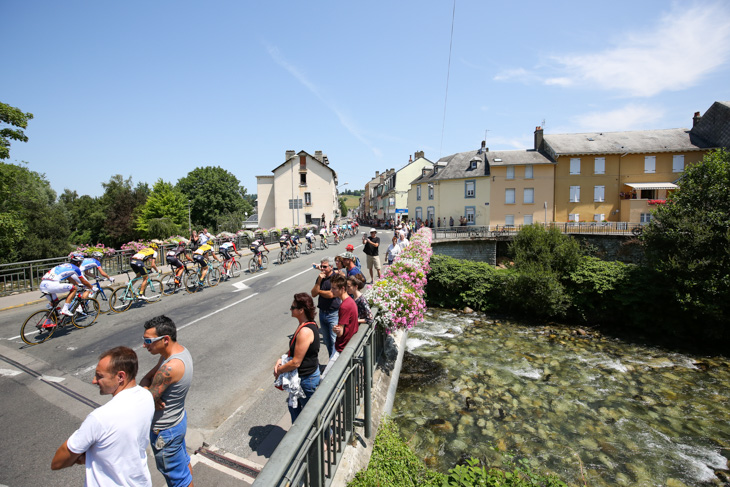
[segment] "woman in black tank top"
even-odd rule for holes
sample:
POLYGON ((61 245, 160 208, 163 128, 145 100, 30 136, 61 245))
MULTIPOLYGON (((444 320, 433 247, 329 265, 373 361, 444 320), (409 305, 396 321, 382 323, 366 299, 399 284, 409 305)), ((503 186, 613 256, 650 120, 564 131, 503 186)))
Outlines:
POLYGON ((296 420, 302 409, 314 392, 320 381, 320 370, 318 357, 320 341, 317 325, 314 321, 316 310, 311 296, 306 293, 299 293, 294 296, 293 302, 290 308, 292 317, 298 320, 297 328, 290 342, 288 353, 292 359, 282 365, 281 359, 276 362, 274 369, 275 378, 283 373, 297 370, 305 397, 298 400, 298 408, 289 407, 292 423, 296 420))

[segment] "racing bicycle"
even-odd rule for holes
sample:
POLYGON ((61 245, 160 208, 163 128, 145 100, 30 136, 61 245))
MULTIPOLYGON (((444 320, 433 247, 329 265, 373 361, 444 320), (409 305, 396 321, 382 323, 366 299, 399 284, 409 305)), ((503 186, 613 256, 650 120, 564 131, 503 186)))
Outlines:
MULTIPOLYGON (((21 339, 28 345, 34 345, 42 343, 49 339, 59 328, 63 328, 70 322, 77 328, 85 328, 95 323, 99 314, 99 303, 93 298, 80 298, 76 295, 68 309, 74 314, 70 317, 61 313, 64 300, 57 299, 51 303, 51 308, 37 311, 32 314, 26 319, 21 327, 21 339), (81 308, 78 313, 76 312, 79 307, 81 308)), ((80 288, 77 293, 82 293, 80 288)), ((47 292, 41 295, 46 296, 47 292)))
MULTIPOLYGON (((161 274, 160 272, 155 278, 149 277, 144 294, 141 294, 141 287, 142 281, 145 276, 140 276, 130 280, 126 285, 117 289, 111 294, 110 305, 111 310, 117 313, 121 313, 129 309, 132 303, 137 301, 156 302, 162 298, 163 283, 159 278, 161 274), (144 298, 139 297, 144 295, 144 298)), ((124 270, 128 278, 130 277, 129 270, 124 270)))

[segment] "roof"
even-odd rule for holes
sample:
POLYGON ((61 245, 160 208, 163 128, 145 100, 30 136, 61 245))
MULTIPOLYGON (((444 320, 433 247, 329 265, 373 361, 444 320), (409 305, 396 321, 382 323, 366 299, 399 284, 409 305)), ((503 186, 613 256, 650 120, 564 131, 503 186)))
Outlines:
POLYGON ((654 152, 670 152, 704 150, 713 146, 685 128, 670 129, 618 132, 600 132, 569 134, 545 134, 544 139, 548 152, 552 152, 556 155, 607 154, 641 153, 654 152))
MULTIPOLYGON (((328 169, 332 172, 334 177, 336 178, 336 173, 331 167, 320 160, 316 157, 302 150, 298 153, 288 158, 282 163, 271 171, 274 172, 281 167, 288 163, 290 160, 303 154, 308 156, 315 161, 328 169)), ((323 155, 323 159, 327 157, 323 155)))
POLYGON ((690 132, 695 135, 703 139, 715 147, 723 147, 730 148, 730 102, 718 102, 714 103, 697 122, 690 132))
POLYGON ((530 150, 493 151, 487 152, 488 160, 491 166, 497 166, 516 165, 527 164, 531 165, 540 164, 554 164, 554 161, 541 152, 532 149, 530 150))

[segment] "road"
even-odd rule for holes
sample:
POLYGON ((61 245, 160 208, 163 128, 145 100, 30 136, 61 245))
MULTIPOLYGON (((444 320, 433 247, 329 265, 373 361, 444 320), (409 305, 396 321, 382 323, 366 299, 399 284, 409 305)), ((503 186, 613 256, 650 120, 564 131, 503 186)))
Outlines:
MULTIPOLYGON (((82 485, 83 468, 70 468, 56 473, 50 470, 50 461, 55 452, 94 407, 109 400, 109 396, 101 396, 91 383, 99 354, 112 347, 123 345, 136 349, 140 360, 139 379, 158 361, 142 347, 143 323, 154 316, 166 314, 178 325, 178 341, 190 350, 195 362, 194 380, 187 399, 189 435, 200 443, 187 445, 194 450, 205 442, 227 442, 226 449, 244 458, 255 449, 267 431, 287 413, 284 394, 272 388, 272 367, 277 358, 287 350, 289 338, 297 327, 288 310, 295 292, 310 292, 316 278, 312 263, 344 251, 346 244, 353 243, 360 259, 365 262, 359 239, 351 238, 330 249, 303 256, 283 265, 270 265, 268 270, 252 275, 245 271, 240 277, 190 295, 183 292, 154 303, 136 304, 125 313, 100 315, 97 323, 86 329, 67 328, 58 332, 46 343, 27 347, 19 337, 20 326, 26 317, 43 305, 24 307, 0 312, 0 425, 5 453, 0 458, 0 486, 82 485), (216 430, 235 414, 245 426, 233 440, 216 430)), ((326 363, 326 352, 319 361, 326 363)))

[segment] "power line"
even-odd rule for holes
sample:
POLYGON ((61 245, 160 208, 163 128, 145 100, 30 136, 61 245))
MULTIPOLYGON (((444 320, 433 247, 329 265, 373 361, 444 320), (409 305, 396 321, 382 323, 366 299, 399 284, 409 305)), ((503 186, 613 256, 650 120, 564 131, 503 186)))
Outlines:
POLYGON ((452 14, 452 20, 450 40, 449 54, 447 72, 447 77, 445 98, 442 125, 442 131, 440 148, 439 155, 439 160, 442 155, 443 142, 445 127, 446 112, 447 108, 448 90, 450 74, 450 66, 452 49, 453 39, 455 12, 456 0, 454 0, 452 14))

